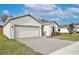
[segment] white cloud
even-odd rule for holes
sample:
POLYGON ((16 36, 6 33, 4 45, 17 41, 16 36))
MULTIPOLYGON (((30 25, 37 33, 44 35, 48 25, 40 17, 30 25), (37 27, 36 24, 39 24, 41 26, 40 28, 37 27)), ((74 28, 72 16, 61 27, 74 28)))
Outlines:
POLYGON ((77 13, 79 13, 79 8, 76 8, 72 7, 74 8, 70 8, 62 9, 60 8, 55 5, 47 4, 32 4, 28 5, 26 4, 25 6, 24 13, 30 13, 37 16, 53 16, 57 18, 79 18, 79 15, 74 14, 77 13), (28 6, 29 9, 28 10, 26 9, 28 6))
POLYGON ((7 10, 3 10, 3 15, 9 15, 9 11, 7 10))
POLYGON ((63 18, 67 18, 66 14, 65 13, 61 8, 57 8, 57 9, 51 12, 50 11, 50 15, 52 15, 56 17, 63 18))
POLYGON ((64 9, 59 8, 53 12, 50 12, 50 14, 60 18, 79 18, 79 15, 76 15, 79 14, 79 8, 67 8, 64 10, 64 9), (76 14, 76 13, 78 13, 76 14))
POLYGON ((79 8, 67 8, 66 11, 71 14, 69 15, 74 18, 79 18, 79 8))
POLYGON ((57 8, 56 5, 43 4, 33 4, 29 5, 31 4, 27 5, 26 3, 24 10, 24 13, 29 13, 38 15, 39 13, 40 17, 42 15, 51 15, 48 13, 54 10, 57 8), (26 9, 28 6, 29 9, 28 10, 26 9))
POLYGON ((61 22, 61 19, 57 18, 51 18, 50 20, 58 21, 61 22))
POLYGON ((58 18, 51 18, 50 20, 56 21, 58 24, 62 24, 62 22, 63 24, 62 19, 58 18))
POLYGON ((55 5, 45 4, 25 4, 25 6, 30 8, 34 10, 53 10, 57 7, 55 5))
POLYGON ((75 12, 79 13, 79 8, 68 8, 66 9, 70 12, 77 13, 75 12))

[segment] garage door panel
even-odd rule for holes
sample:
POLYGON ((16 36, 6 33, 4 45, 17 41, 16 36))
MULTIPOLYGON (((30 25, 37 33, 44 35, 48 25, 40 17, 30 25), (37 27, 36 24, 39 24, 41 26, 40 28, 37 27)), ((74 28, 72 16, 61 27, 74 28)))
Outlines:
POLYGON ((31 37, 36 37, 40 36, 40 31, 38 26, 16 26, 15 32, 16 30, 15 35, 15 37, 18 38, 31 37))

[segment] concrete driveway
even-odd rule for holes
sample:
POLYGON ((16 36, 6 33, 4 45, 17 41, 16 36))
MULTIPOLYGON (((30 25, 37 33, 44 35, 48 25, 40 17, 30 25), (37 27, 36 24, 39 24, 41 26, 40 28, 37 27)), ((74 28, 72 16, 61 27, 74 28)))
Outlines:
POLYGON ((71 41, 69 41, 56 39, 43 37, 37 37, 35 38, 28 38, 16 39, 18 41, 30 47, 36 51, 41 53, 44 54, 50 54, 50 53, 55 51, 59 49, 67 46, 75 42, 71 41))

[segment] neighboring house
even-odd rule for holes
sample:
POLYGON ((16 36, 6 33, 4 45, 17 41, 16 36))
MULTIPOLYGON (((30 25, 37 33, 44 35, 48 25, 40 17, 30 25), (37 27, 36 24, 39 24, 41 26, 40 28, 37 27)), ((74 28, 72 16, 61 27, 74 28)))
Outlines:
POLYGON ((12 39, 18 38, 31 37, 40 37, 44 35, 47 36, 51 36, 52 34, 52 32, 58 32, 58 24, 54 21, 46 21, 40 20, 36 18, 29 14, 25 15, 16 17, 13 17, 9 19, 8 18, 4 25, 3 30, 3 34, 9 38, 12 39))
POLYGON ((3 33, 3 27, 4 26, 0 25, 0 33, 3 33))
MULTIPOLYGON (((63 24, 65 25, 60 25, 58 26, 60 30, 60 33, 69 33, 68 28, 69 28, 69 24, 63 24)), ((73 23, 74 27, 74 31, 77 32, 79 32, 79 23, 73 23)))
POLYGON ((0 16, 0 33, 3 33, 3 24, 4 24, 0 16))
POLYGON ((73 26, 74 24, 74 28, 75 32, 79 32, 79 23, 74 23, 73 26))
POLYGON ((60 33, 69 33, 68 29, 69 27, 69 25, 65 24, 63 25, 59 25, 60 33))

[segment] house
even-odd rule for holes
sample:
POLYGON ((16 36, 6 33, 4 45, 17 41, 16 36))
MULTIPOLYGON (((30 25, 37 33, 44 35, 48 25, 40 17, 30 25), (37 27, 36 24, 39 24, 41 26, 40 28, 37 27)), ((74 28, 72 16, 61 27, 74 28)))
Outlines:
POLYGON ((3 22, 0 16, 0 33, 3 33, 3 22))
POLYGON ((36 18, 29 14, 25 15, 24 15, 10 18, 9 20, 8 18, 4 25, 3 30, 3 34, 9 38, 11 39, 20 38, 31 37, 35 37, 48 36, 52 35, 52 32, 58 32, 58 24, 54 21, 44 21, 36 18))
POLYGON ((65 24, 63 25, 59 25, 60 33, 69 33, 68 29, 69 27, 69 25, 65 24))
POLYGON ((49 36, 53 35, 54 32, 58 32, 58 23, 57 23, 54 21, 44 21, 43 19, 43 24, 44 28, 43 31, 43 35, 49 36))
POLYGON ((75 32, 79 32, 79 23, 73 23, 75 32))
MULTIPOLYGON (((60 33, 69 33, 68 28, 69 30, 69 24, 63 24, 65 25, 60 25, 58 26, 60 30, 60 33)), ((79 32, 79 23, 72 23, 74 27, 74 31, 77 32, 79 32)))
POLYGON ((3 33, 3 27, 4 26, 0 25, 0 33, 3 33))

